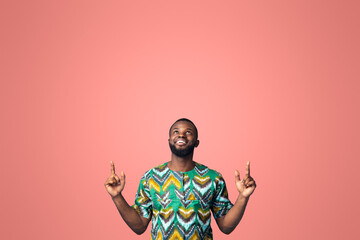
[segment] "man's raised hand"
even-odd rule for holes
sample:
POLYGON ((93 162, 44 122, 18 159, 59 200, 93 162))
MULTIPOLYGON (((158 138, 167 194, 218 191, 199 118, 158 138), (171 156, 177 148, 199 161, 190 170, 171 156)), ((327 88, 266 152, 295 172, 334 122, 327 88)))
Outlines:
POLYGON ((119 195, 122 191, 124 187, 125 183, 125 175, 123 171, 120 174, 120 179, 115 173, 115 167, 113 162, 111 160, 111 176, 106 180, 105 184, 104 184, 107 191, 112 197, 113 198, 119 195))
POLYGON ((256 187, 256 184, 254 180, 250 175, 250 163, 248 160, 246 168, 245 177, 242 179, 240 179, 240 174, 238 170, 235 170, 235 181, 237 189, 242 196, 246 198, 250 197, 250 196, 254 191, 256 187))

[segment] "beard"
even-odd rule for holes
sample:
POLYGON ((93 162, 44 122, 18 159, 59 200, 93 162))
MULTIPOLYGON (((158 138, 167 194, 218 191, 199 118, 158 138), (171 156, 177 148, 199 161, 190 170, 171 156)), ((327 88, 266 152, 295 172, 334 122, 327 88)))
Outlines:
POLYGON ((169 142, 169 146, 171 150, 172 153, 179 157, 185 157, 193 153, 195 146, 195 144, 187 146, 186 148, 182 149, 177 149, 175 145, 174 145, 169 142))

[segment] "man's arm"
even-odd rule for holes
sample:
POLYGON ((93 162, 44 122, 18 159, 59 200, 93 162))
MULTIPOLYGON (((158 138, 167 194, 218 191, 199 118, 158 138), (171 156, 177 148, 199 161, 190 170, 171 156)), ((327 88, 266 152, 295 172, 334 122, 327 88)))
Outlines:
POLYGON ((139 235, 145 232, 151 218, 150 216, 147 220, 147 218, 140 216, 137 211, 128 204, 124 198, 120 192, 120 194, 112 198, 119 212, 123 219, 126 223, 135 233, 139 235))
POLYGON ((240 193, 235 203, 231 209, 229 210, 225 216, 216 219, 216 221, 218 226, 221 231, 226 234, 230 234, 236 227, 242 218, 245 211, 248 200, 248 198, 240 197, 240 193))
POLYGON ((254 180, 250 175, 250 161, 247 164, 245 177, 241 181, 239 172, 236 169, 235 174, 235 181, 238 192, 239 190, 239 195, 233 207, 229 210, 225 216, 216 219, 217 224, 219 228, 222 232, 226 234, 230 234, 236 227, 242 218, 246 208, 246 206, 250 196, 254 191, 256 187, 256 184, 254 180))
POLYGON ((115 167, 113 162, 111 160, 111 175, 106 181, 104 185, 106 189, 110 195, 118 210, 123 219, 130 228, 137 234, 142 234, 146 229, 150 221, 151 217, 147 218, 140 216, 137 211, 128 204, 124 198, 121 193, 124 188, 125 182, 125 175, 122 171, 120 174, 120 179, 115 173, 115 167))

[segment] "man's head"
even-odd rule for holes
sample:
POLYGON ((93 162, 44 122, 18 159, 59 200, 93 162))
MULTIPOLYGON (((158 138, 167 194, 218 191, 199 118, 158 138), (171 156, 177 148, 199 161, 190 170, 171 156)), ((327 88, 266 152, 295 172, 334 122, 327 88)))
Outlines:
POLYGON ((194 123, 190 120, 185 118, 181 118, 174 122, 174 124, 170 127, 169 134, 169 145, 171 150, 173 154, 180 157, 184 157, 189 155, 193 153, 195 147, 199 146, 198 134, 197 129, 194 123))

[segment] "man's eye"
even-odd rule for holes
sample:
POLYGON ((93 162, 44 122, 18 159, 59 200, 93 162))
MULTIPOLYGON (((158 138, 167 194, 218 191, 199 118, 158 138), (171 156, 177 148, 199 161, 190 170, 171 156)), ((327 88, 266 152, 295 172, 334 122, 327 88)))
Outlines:
POLYGON ((178 131, 174 131, 173 133, 176 134, 174 133, 178 133, 178 131))
POLYGON ((188 134, 193 134, 189 131, 185 132, 188 134))

